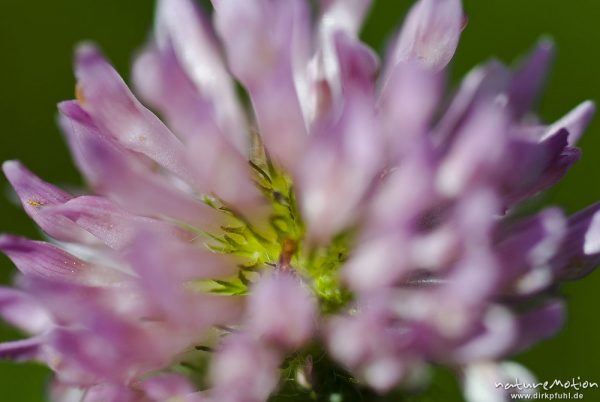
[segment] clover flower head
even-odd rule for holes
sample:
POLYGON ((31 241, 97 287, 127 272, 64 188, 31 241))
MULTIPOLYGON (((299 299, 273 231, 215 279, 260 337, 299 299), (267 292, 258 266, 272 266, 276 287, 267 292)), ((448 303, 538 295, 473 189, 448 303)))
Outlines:
POLYGON ((452 96, 445 96, 445 69, 455 51, 466 21, 460 0, 417 0, 383 60, 358 37, 370 0, 321 0, 316 7, 306 0, 214 0, 212 17, 188 0, 159 0, 153 35, 133 65, 133 92, 93 44, 81 44, 75 54, 76 99, 59 103, 60 121, 74 158, 89 187, 90 195, 73 195, 41 180, 17 161, 4 162, 3 169, 27 213, 47 235, 46 242, 1 235, 0 248, 21 271, 13 288, 0 288, 0 316, 31 337, 0 344, 0 357, 45 362, 55 373, 50 397, 57 401, 170 401, 261 402, 293 390, 303 400, 348 401, 392 393, 399 400, 426 385, 430 368, 442 366, 455 371, 470 401, 497 401, 505 398, 492 382, 528 371, 506 359, 561 329, 565 306, 557 290, 563 282, 583 278, 600 263, 600 203, 568 218, 556 207, 522 219, 515 212, 522 202, 551 187, 581 156, 576 144, 595 109, 586 101, 553 124, 544 124, 531 112, 552 54, 552 44, 544 40, 513 70, 494 60, 470 71, 452 96))

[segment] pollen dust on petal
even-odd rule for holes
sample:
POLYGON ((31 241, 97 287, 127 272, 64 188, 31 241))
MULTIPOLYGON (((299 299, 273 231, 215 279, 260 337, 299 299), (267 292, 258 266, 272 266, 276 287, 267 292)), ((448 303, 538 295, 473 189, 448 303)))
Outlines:
POLYGON ((44 204, 45 206, 45 202, 34 199, 29 199, 27 202, 27 204, 35 208, 38 208, 43 206, 44 204))

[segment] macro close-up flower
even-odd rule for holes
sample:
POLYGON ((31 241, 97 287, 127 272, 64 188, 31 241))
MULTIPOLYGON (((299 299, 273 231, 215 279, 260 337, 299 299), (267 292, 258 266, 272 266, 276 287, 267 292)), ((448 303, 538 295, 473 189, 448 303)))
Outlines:
POLYGON ((20 362, 33 361, 47 366, 54 372, 46 393, 51 401, 116 402, 413 401, 435 388, 435 369, 453 374, 466 402, 495 402, 534 390, 498 387, 510 381, 535 382, 537 377, 513 357, 561 331, 567 316, 562 284, 584 278, 600 264, 600 202, 571 215, 556 206, 531 207, 531 203, 562 179, 582 155, 578 143, 595 112, 593 101, 582 101, 551 122, 537 115, 535 107, 555 50, 551 39, 541 39, 512 67, 493 59, 474 67, 458 84, 450 85, 448 67, 469 24, 461 0, 416 0, 380 55, 359 37, 371 5, 369 0, 214 0, 208 8, 187 0, 157 0, 153 32, 135 56, 130 79, 126 82, 95 43, 82 41, 74 50, 75 98, 58 103, 58 124, 86 185, 68 189, 47 182, 16 159, 3 162, 2 169, 24 211, 44 233, 41 241, 14 234, 1 234, 0 249, 18 269, 12 285, 0 287, 0 317, 25 336, 0 343, 0 357, 20 362))

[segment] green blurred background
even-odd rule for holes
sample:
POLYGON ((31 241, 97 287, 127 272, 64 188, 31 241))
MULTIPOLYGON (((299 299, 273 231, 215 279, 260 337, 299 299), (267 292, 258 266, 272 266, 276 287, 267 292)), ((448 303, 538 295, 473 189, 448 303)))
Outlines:
MULTIPOLYGON (((71 162, 60 133, 55 124, 57 101, 73 98, 74 81, 71 70, 72 48, 78 42, 87 38, 99 43, 119 71, 127 77, 132 54, 143 44, 152 23, 153 2, 149 0, 103 0, 11 1, 3 0, 0 15, 0 160, 19 159, 48 181, 68 187, 78 186, 81 179, 71 162)), ((510 63, 531 48, 541 35, 550 35, 558 47, 557 57, 539 111, 547 121, 555 120, 585 98, 600 100, 600 3, 596 0, 464 0, 469 22, 451 70, 451 79, 453 83, 475 65, 493 56, 510 63)), ((600 320, 597 315, 600 304, 600 274, 595 274, 578 283, 570 284, 563 289, 569 303, 568 324, 558 336, 537 346, 518 358, 543 379, 580 377, 600 382, 600 320)), ((580 144, 584 152, 583 159, 556 188, 544 197, 543 204, 559 204, 570 213, 600 199, 600 123, 595 121, 580 144)), ((0 362, 0 402, 43 401, 44 389, 49 377, 48 370, 35 365, 0 362)), ((362 36, 379 50, 383 49, 385 40, 401 20, 411 2, 406 0, 377 0, 362 36)), ((0 181, 0 231, 39 238, 39 233, 21 210, 12 203, 6 180, 2 177, 0 181)), ((3 255, 0 259, 0 281, 9 281, 15 270, 3 255)), ((0 340, 16 339, 20 334, 0 325, 0 340)), ((600 400, 600 391, 587 391, 586 400, 600 400)), ((460 400, 454 389, 443 397, 444 401, 460 400)))

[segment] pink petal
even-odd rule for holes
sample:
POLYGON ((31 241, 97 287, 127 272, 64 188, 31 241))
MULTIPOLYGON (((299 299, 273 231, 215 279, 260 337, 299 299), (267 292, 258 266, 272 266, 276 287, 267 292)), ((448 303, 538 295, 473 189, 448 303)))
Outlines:
POLYGON ((343 31, 349 33, 356 35, 358 34, 371 5, 372 0, 320 0, 322 10, 322 14, 320 18, 322 24, 332 24, 343 31))
POLYGON ((45 280, 94 285, 104 285, 116 282, 122 279, 123 275, 115 271, 88 263, 49 243, 30 240, 13 236, 3 235, 0 239, 0 250, 7 255, 24 275, 41 278, 45 280))
POLYGON ((211 371, 214 386, 215 400, 231 402, 242 400, 259 401, 265 401, 277 385, 279 378, 279 370, 280 358, 277 353, 243 333, 233 334, 226 338, 212 360, 211 371))
POLYGON ((298 167, 296 175, 299 192, 299 200, 303 215, 308 225, 308 241, 324 241, 343 229, 361 213, 360 209, 372 182, 382 168, 383 162, 380 157, 382 142, 381 134, 372 109, 367 104, 367 100, 361 97, 351 97, 347 102, 341 116, 337 119, 322 125, 317 133, 313 134, 309 148, 303 158, 302 164, 298 167))
POLYGON ((31 296, 21 291, 10 288, 0 288, 0 316, 12 325, 22 330, 31 334, 36 334, 44 332, 52 326, 52 321, 46 310, 31 296))
POLYGON ((81 95, 81 105, 89 114, 99 129, 113 137, 125 148, 145 155, 179 176, 189 182, 193 182, 189 169, 185 164, 185 149, 183 145, 156 116, 147 109, 135 98, 119 75, 103 57, 97 49, 89 44, 78 47, 76 58, 76 72, 81 95))
POLYGON ((28 170, 19 162, 14 161, 8 161, 3 164, 3 170, 18 196, 27 214, 47 233, 58 240, 74 242, 90 241, 89 235, 84 232, 65 217, 44 213, 45 208, 63 204, 73 198, 71 195, 61 190, 54 186, 43 181, 28 170))
POLYGON ((126 257, 133 269, 138 275, 138 280, 141 290, 147 296, 149 304, 154 306, 173 322, 193 327, 198 331, 206 329, 208 325, 226 324, 239 315, 239 300, 235 297, 223 297, 207 295, 201 291, 193 289, 193 283, 198 280, 222 278, 233 275, 237 269, 236 261, 227 256, 215 254, 206 249, 184 243, 150 227, 140 226, 136 238, 127 251, 126 257))
POLYGON ((200 14, 200 10, 189 0, 163 0, 159 2, 156 31, 157 42, 160 49, 171 46, 186 76, 192 81, 199 93, 213 105, 216 120, 225 135, 244 156, 249 152, 249 133, 247 132, 245 118, 237 99, 232 80, 222 59, 216 38, 206 17, 200 14))
POLYGON ((464 20, 462 8, 460 0, 419 0, 410 10, 404 24, 393 53, 394 61, 397 62, 415 61, 435 70, 441 70, 449 63, 457 47, 464 20))
POLYGON ((38 337, 22 340, 0 343, 0 359, 10 359, 16 361, 35 361, 44 362, 44 354, 42 348, 43 344, 43 340, 38 337))
POLYGON ((590 122, 595 112, 595 103, 591 101, 585 101, 556 122, 547 128, 541 140, 545 140, 559 133, 561 129, 565 128, 569 132, 568 143, 570 146, 574 146, 582 135, 590 122))
POLYGON ((183 232, 164 222, 134 215, 124 210, 106 198, 93 196, 82 196, 73 199, 60 206, 52 207, 52 213, 60 214, 68 218, 74 222, 80 227, 93 235, 109 247, 119 250, 124 248, 132 241, 135 234, 135 225, 142 223, 155 226, 170 233, 174 236, 183 237, 183 232))
POLYGON ((250 93, 258 124, 260 133, 271 156, 288 170, 297 163, 298 156, 303 150, 306 134, 305 122, 299 100, 294 78, 294 60, 305 38, 297 38, 298 32, 303 32, 304 20, 307 15, 305 2, 294 0, 285 4, 270 0, 254 0, 241 3, 233 0, 214 0, 216 28, 224 42, 229 64, 233 72, 250 93))
POLYGON ((486 104, 479 106, 461 130, 451 149, 439 168, 439 173, 436 183, 439 192, 447 196, 454 197, 458 196, 466 190, 478 184, 488 182, 492 183, 507 167, 506 162, 508 123, 508 119, 503 110, 495 105, 486 104))
POLYGON ((509 91, 510 103, 516 118, 520 118, 530 110, 540 91, 545 81, 547 70, 554 54, 554 48, 553 43, 549 40, 542 40, 515 72, 511 84, 509 91))
POLYGON ((148 166, 142 163, 129 152, 100 134, 87 115, 76 103, 67 102, 59 105, 65 119, 65 124, 69 126, 68 135, 71 149, 78 165, 97 192, 104 195, 117 202, 126 210, 143 215, 156 216, 164 216, 208 229, 219 219, 214 210, 179 189, 165 178, 150 170, 148 166))
POLYGON ((260 338, 291 349, 298 348, 310 339, 313 333, 316 310, 316 305, 309 290, 304 288, 299 279, 291 274, 283 272, 276 272, 262 278, 253 286, 249 300, 248 318, 249 331, 260 338))
POLYGON ((384 122, 384 128, 390 157, 395 158, 410 151, 418 142, 418 138, 425 135, 426 130, 430 128, 431 120, 440 100, 442 87, 442 77, 415 63, 401 63, 393 68, 380 96, 381 109, 379 113, 384 122))

